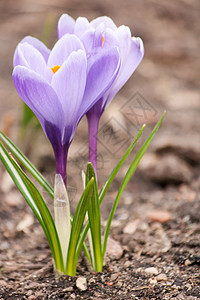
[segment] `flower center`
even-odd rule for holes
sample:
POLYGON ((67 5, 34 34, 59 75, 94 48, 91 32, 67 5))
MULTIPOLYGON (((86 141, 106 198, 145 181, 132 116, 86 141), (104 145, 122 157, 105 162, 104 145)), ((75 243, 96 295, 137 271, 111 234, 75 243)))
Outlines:
POLYGON ((105 39, 104 34, 102 37, 102 47, 103 47, 105 39))
POLYGON ((54 74, 59 70, 60 66, 58 65, 55 66, 50 69, 52 70, 54 74))

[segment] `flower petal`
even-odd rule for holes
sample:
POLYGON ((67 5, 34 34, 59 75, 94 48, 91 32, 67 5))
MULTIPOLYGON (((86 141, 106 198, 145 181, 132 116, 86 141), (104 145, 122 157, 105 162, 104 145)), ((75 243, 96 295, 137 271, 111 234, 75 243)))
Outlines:
POLYGON ((105 28, 109 28, 115 31, 116 29, 117 31, 117 26, 115 24, 112 20, 112 19, 106 16, 101 16, 103 17, 99 17, 91 21, 90 24, 92 27, 96 28, 99 24, 104 23, 105 28))
POLYGON ((110 49, 97 58, 91 67, 88 73, 86 87, 82 104, 79 113, 80 117, 82 117, 102 96, 111 85, 115 79, 117 75, 120 65, 120 59, 118 50, 115 46, 114 48, 110 49))
POLYGON ((81 103, 85 89, 86 79, 87 64, 86 55, 83 50, 79 50, 76 52, 72 52, 72 53, 67 60, 58 71, 54 74, 52 81, 52 86, 56 92, 62 105, 65 117, 66 126, 71 123, 73 123, 76 118, 76 115, 81 103))
POLYGON ((31 45, 26 42, 22 43, 20 43, 16 49, 15 54, 15 60, 14 64, 15 66, 19 65, 24 66, 34 71, 44 77, 46 77, 47 68, 46 63, 41 53, 35 48, 31 45))
MULTIPOLYGON (((47 63, 48 59, 50 53, 50 49, 47 48, 46 45, 44 45, 41 41, 36 38, 29 36, 27 36, 21 40, 20 44, 27 43, 31 45, 35 48, 41 53, 44 58, 44 59, 47 63)), ((14 68, 17 64, 15 62, 16 59, 14 54, 14 68)))
POLYGON ((109 90, 106 93, 104 97, 104 101, 103 105, 104 107, 108 105, 116 94, 131 76, 140 63, 143 57, 144 53, 144 49, 142 40, 139 38, 131 38, 131 36, 129 28, 124 26, 118 27, 117 34, 119 42, 120 51, 121 65, 119 72, 113 84, 109 90))
POLYGON ((57 137, 53 136, 59 132, 61 138, 63 134, 64 122, 64 116, 62 108, 58 98, 53 88, 49 85, 47 81, 38 74, 33 71, 26 68, 22 66, 18 66, 14 68, 13 75, 13 80, 17 91, 19 95, 22 99, 30 108, 35 114, 39 120, 44 130, 48 136, 55 137, 50 139, 53 144, 58 142, 57 137), (55 132, 50 133, 48 128, 55 128, 55 132))
POLYGON ((79 38, 74 35, 70 34, 66 34, 59 40, 57 42, 54 46, 49 57, 48 64, 49 67, 51 68, 57 65, 61 66, 67 59, 71 53, 71 52, 76 51, 77 51, 80 49, 84 50, 84 47, 82 43, 79 39, 79 38))
POLYGON ((63 14, 60 18, 58 22, 58 37, 59 39, 65 35, 65 34, 70 33, 68 34, 73 34, 74 32, 75 21, 72 17, 67 14, 63 14))
POLYGON ((117 48, 119 45, 118 40, 116 36, 113 31, 109 28, 104 31, 104 28, 101 27, 101 24, 96 30, 92 29, 88 30, 82 37, 81 39, 86 50, 88 61, 88 69, 93 64, 95 60, 97 55, 102 54, 109 49, 110 49, 116 46, 117 48))
POLYGON ((90 28, 90 24, 87 18, 83 17, 79 17, 76 21, 74 30, 74 34, 75 34, 79 37, 81 37, 84 33, 85 32, 90 28))

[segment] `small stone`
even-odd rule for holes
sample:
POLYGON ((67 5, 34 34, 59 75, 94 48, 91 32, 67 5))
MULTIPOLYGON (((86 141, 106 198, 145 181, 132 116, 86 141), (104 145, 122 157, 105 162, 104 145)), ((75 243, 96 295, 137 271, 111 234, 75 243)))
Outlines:
POLYGON ((68 287, 64 289, 63 288, 63 292, 72 292, 73 291, 73 287, 69 286, 71 287, 68 287))
POLYGON ((76 285, 78 289, 83 291, 87 290, 87 281, 85 277, 78 277, 76 281, 76 285))
POLYGON ((26 293, 26 296, 30 296, 34 293, 33 292, 32 290, 28 290, 26 293))
POLYGON ((188 259, 186 259, 184 264, 187 266, 193 264, 191 263, 193 262, 188 259))
POLYGON ((114 259, 118 259, 122 256, 123 252, 123 249, 119 242, 118 242, 113 239, 109 237, 108 236, 107 244, 107 248, 106 252, 110 257, 114 259))
POLYGON ((159 274, 156 278, 157 282, 163 281, 167 281, 168 278, 167 277, 164 273, 159 274))
POLYGON ((121 288, 123 284, 123 282, 122 281, 118 281, 117 284, 118 287, 121 288))
POLYGON ((149 281, 149 282, 151 285, 155 285, 157 282, 158 281, 154 278, 150 278, 149 281))
POLYGON ((170 221, 172 218, 171 214, 170 213, 170 212, 162 210, 153 210, 148 213, 148 215, 149 219, 153 222, 165 223, 166 222, 170 221))
POLYGON ((131 260, 127 260, 124 264, 125 267, 127 268, 132 265, 133 265, 133 262, 131 260))
POLYGON ((37 299, 37 297, 33 295, 30 295, 28 298, 28 300, 33 300, 37 299))
POLYGON ((90 278, 88 282, 89 284, 96 283, 96 280, 94 278, 91 278, 91 280, 90 278))
POLYGON ((113 273, 110 278, 111 281, 113 281, 117 279, 119 275, 119 273, 113 273))
POLYGON ((148 267, 150 268, 146 268, 145 271, 144 269, 145 273, 152 275, 158 275, 158 271, 157 268, 153 267, 148 267))
POLYGON ((7 286, 7 282, 3 280, 0 280, 0 287, 2 287, 7 286))
POLYGON ((139 222, 139 219, 134 220, 136 221, 130 222, 124 227, 123 232, 126 234, 133 234, 136 230, 138 226, 139 222))

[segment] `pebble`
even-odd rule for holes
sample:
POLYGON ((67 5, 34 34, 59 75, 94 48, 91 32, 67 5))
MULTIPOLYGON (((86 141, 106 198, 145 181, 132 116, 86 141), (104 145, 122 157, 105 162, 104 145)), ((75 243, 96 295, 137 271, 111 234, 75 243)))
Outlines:
POLYGON ((186 259, 184 265, 185 263, 185 266, 191 265, 192 263, 193 262, 188 259, 186 259))
POLYGON ((118 242, 113 239, 109 237, 108 236, 107 244, 107 248, 106 253, 111 257, 114 259, 118 259, 122 256, 123 252, 123 249, 119 242, 118 242))
POLYGON ((63 292, 72 292, 73 291, 73 287, 69 286, 71 287, 68 287, 64 289, 63 288, 63 292))
POLYGON ((96 283, 96 280, 94 278, 90 278, 92 279, 89 279, 88 283, 89 281, 89 284, 96 283))
POLYGON ((33 295, 30 295, 28 298, 28 300, 33 300, 37 299, 37 297, 33 295))
POLYGON ((34 293, 33 292, 32 290, 28 290, 26 293, 26 296, 30 296, 34 293))
POLYGON ((133 234, 136 230, 138 226, 139 222, 139 219, 134 220, 136 221, 130 222, 124 227, 123 232, 126 234, 133 234))
POLYGON ((119 275, 119 273, 113 273, 110 278, 111 281, 113 281, 117 279, 119 275))
POLYGON ((153 222, 155 222, 164 223, 170 221, 172 218, 171 213, 167 211, 161 210, 153 210, 148 213, 148 215, 149 219, 153 222))
POLYGON ((150 278, 149 281, 149 282, 151 285, 155 285, 157 282, 158 281, 154 278, 150 278))
POLYGON ((123 282, 122 281, 118 281, 117 284, 118 287, 121 288, 123 284, 123 282))
POLYGON ((152 275, 158 275, 158 271, 157 268, 153 267, 148 267, 150 268, 146 268, 145 271, 144 269, 145 273, 152 275))
POLYGON ((156 278, 157 282, 163 281, 167 281, 168 278, 167 277, 164 273, 159 274, 156 278))
POLYGON ((78 277, 76 281, 76 285, 78 289, 83 291, 87 290, 87 281, 85 277, 78 277))

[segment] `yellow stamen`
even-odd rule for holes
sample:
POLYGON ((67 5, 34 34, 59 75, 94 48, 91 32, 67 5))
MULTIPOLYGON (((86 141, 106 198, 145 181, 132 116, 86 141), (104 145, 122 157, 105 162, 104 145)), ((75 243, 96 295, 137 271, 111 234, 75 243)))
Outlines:
POLYGON ((102 35, 102 47, 103 47, 105 39, 104 35, 103 37, 102 35))
POLYGON ((52 68, 50 69, 52 70, 54 74, 59 70, 60 67, 61 66, 57 65, 52 68))

